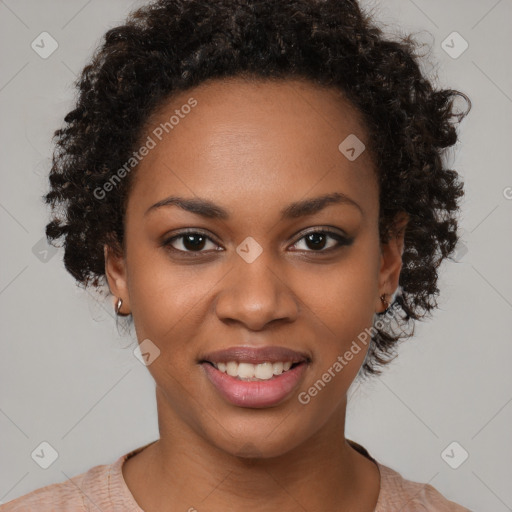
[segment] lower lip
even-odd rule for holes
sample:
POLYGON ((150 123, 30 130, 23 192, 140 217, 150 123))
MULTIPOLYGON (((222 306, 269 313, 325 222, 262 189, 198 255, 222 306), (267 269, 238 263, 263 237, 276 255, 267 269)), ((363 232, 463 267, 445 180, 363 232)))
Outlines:
POLYGON ((263 408, 277 405, 288 397, 297 386, 303 375, 307 367, 307 363, 302 363, 287 371, 266 381, 245 381, 232 377, 225 373, 218 370, 209 363, 201 363, 204 369, 208 378, 218 391, 227 401, 236 406, 252 408, 263 408))

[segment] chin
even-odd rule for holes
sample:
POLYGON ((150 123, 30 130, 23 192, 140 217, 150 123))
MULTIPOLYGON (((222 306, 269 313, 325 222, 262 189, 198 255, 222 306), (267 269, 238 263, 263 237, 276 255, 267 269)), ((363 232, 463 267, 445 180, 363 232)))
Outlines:
MULTIPOLYGON (((263 459, 281 456, 295 449, 310 437, 306 432, 302 432, 299 425, 291 422, 287 424, 285 419, 271 421, 256 422, 250 420, 250 425, 245 422, 239 423, 236 429, 220 428, 215 433, 211 432, 205 440, 211 445, 230 455, 246 459, 263 459)), ((226 420, 221 424, 226 428, 226 420)))

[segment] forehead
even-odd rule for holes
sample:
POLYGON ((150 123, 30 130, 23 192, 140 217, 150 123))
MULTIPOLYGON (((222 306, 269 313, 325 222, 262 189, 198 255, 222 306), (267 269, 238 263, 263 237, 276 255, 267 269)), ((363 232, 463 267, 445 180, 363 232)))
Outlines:
POLYGON ((375 192, 376 182, 373 163, 367 150, 354 160, 349 160, 339 147, 345 140, 367 142, 366 131, 358 111, 334 88, 321 87, 304 80, 246 80, 239 77, 205 82, 196 88, 181 92, 162 104, 148 121, 141 139, 144 143, 151 138, 153 146, 137 167, 132 194, 141 208, 150 206, 167 195, 198 196, 234 206, 263 201, 270 206, 275 199, 276 204, 336 190, 357 197, 364 202, 376 198, 368 192, 375 192))

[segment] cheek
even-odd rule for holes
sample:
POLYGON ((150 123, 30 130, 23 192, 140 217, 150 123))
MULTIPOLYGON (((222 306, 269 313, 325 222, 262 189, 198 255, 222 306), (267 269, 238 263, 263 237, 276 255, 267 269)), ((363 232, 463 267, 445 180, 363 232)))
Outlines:
POLYGON ((353 250, 348 257, 326 271, 319 271, 315 286, 307 286, 307 293, 304 297, 308 302, 313 313, 324 322, 326 328, 336 337, 341 335, 343 339, 349 338, 357 334, 372 322, 375 311, 375 300, 378 290, 379 250, 377 244, 365 244, 361 243, 357 250, 353 250))
POLYGON ((325 397, 334 399, 348 389, 363 362, 370 343, 370 329, 373 324, 375 309, 375 300, 378 290, 379 249, 377 244, 367 244, 351 254, 336 270, 332 270, 318 281, 317 286, 308 287, 307 302, 316 335, 315 360, 311 382, 325 377, 329 391, 322 391, 325 397))
POLYGON ((133 237, 128 237, 127 244, 128 288, 130 299, 130 304, 138 339, 150 339, 160 346, 166 338, 174 336, 174 330, 179 330, 180 320, 197 300, 198 291, 193 281, 188 280, 179 266, 171 265, 163 249, 152 247, 143 239, 139 240, 133 237))
POLYGON ((164 249, 151 246, 142 242, 133 244, 127 243, 128 284, 131 308, 136 332, 139 342, 149 338, 160 350, 161 361, 175 372, 189 372, 194 366, 193 362, 197 356, 197 342, 209 313, 209 291, 217 285, 225 273, 221 266, 214 267, 180 264, 171 261, 164 249))
POLYGON ((310 368, 310 373, 299 392, 297 399, 308 411, 313 424, 326 422, 336 409, 345 403, 347 392, 361 368, 371 341, 371 327, 373 323, 374 303, 373 296, 365 296, 365 292, 352 294, 350 288, 345 284, 330 292, 326 291, 323 301, 329 303, 322 315, 315 318, 316 345, 314 353, 314 361, 310 368))

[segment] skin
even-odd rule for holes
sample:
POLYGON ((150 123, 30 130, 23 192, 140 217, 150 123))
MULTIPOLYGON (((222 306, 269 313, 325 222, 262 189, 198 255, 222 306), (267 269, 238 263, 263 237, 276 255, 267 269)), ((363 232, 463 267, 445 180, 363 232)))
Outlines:
POLYGON ((167 101, 149 121, 142 140, 193 96, 199 104, 139 163, 127 203, 124 252, 120 254, 106 246, 106 274, 111 292, 124 301, 120 313, 133 315, 138 341, 150 339, 161 353, 147 368, 155 380, 160 439, 125 463, 122 474, 134 498, 146 512, 197 509, 211 512, 248 509, 258 511, 374 511, 381 481, 377 466, 347 444, 344 434, 347 393, 364 360, 366 349, 361 351, 305 406, 298 401, 296 393, 309 389, 365 329, 372 327, 374 314, 386 309, 379 296, 396 291, 401 268, 406 215, 397 218, 396 233, 387 244, 380 244, 378 230, 379 194, 375 168, 368 150, 350 162, 337 147, 351 133, 368 143, 366 131, 356 110, 337 91, 300 80, 250 82, 233 78, 206 82, 167 101), (309 354, 311 361, 297 390, 280 405, 258 409, 235 406, 222 399, 197 362, 202 354, 238 345, 255 346, 279 345, 309 354), (281 220, 280 212, 287 204, 335 192, 349 196, 359 207, 349 204, 331 204, 310 216, 281 220), (230 212, 229 219, 206 219, 175 205, 146 210, 169 195, 208 199, 230 212), (352 245, 339 245, 329 234, 324 246, 306 241, 305 235, 318 226, 353 238, 352 245), (190 227, 211 238, 195 251, 179 237, 167 248, 161 242, 190 227), (264 250, 256 260, 248 264, 235 250, 250 235, 264 250))

